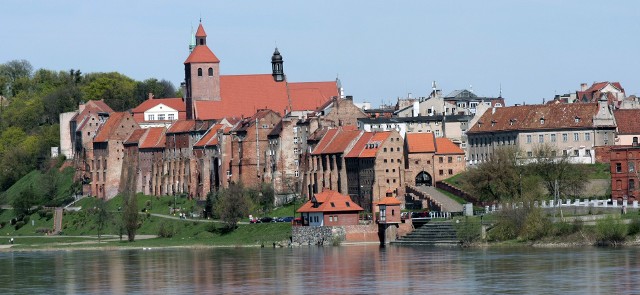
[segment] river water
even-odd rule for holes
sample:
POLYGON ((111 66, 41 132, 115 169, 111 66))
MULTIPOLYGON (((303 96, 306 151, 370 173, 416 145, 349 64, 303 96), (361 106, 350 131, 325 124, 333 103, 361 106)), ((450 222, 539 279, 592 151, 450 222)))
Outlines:
POLYGON ((443 294, 640 294, 640 248, 613 249, 591 248, 548 249, 514 248, 470 249, 391 246, 384 248, 368 245, 363 246, 276 248, 155 249, 148 250, 9 252, 0 252, 0 294, 267 294, 415 294, 420 293, 443 294))

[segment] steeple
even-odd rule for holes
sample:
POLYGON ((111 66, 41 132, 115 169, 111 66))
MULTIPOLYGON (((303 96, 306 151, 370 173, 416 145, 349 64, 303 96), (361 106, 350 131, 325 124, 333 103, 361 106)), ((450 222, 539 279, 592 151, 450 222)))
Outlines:
POLYGON ((285 80, 283 69, 283 61, 282 57, 279 52, 277 46, 272 56, 272 74, 274 81, 279 82, 281 82, 285 80))
POLYGON ((206 36, 207 38, 206 32, 205 32, 201 22, 200 22, 197 30, 195 36, 196 42, 196 46, 201 45, 206 45, 206 36))
POLYGON ((192 52, 196 45, 196 40, 195 35, 193 31, 193 27, 192 26, 191 33, 191 38, 189 48, 189 52, 192 52))

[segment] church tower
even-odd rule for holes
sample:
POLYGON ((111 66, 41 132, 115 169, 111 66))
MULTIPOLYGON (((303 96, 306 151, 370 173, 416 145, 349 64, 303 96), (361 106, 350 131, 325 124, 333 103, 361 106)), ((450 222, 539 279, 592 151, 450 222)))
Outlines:
POLYGON ((185 83, 186 89, 185 98, 186 96, 187 119, 193 119, 193 105, 194 101, 220 101, 220 88, 219 65, 220 61, 208 47, 206 43, 206 34, 201 22, 195 34, 195 43, 189 56, 184 63, 185 67, 185 83))
POLYGON ((272 67, 272 74, 274 81, 279 82, 281 82, 285 80, 284 76, 283 67, 283 60, 281 55, 276 47, 271 59, 272 67))

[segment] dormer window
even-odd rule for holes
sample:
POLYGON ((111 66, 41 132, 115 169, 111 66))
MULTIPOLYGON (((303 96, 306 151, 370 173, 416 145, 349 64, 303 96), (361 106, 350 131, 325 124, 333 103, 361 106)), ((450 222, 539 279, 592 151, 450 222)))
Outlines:
POLYGON ((575 119, 574 117, 575 123, 579 123, 580 121, 580 117, 576 116, 575 119))
POLYGON ((514 124, 516 120, 515 119, 511 119, 510 122, 510 126, 514 126, 512 125, 514 124))
POLYGON ((545 119, 544 118, 540 118, 540 124, 543 125, 544 125, 545 121, 545 119))
POLYGON ((497 122, 492 120, 491 122, 491 126, 495 126, 496 123, 497 122))

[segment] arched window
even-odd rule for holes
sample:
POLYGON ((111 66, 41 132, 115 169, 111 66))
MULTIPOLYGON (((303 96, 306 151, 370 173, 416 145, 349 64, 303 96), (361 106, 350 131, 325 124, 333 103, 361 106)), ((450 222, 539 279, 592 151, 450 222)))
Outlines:
POLYGON ((202 76, 202 69, 200 68, 198 68, 198 76, 202 76))
POLYGON ((199 39, 199 43, 201 43, 198 45, 204 45, 204 39, 199 39))
POLYGON ((208 76, 211 76, 209 77, 213 76, 213 69, 210 67, 208 70, 208 76))

